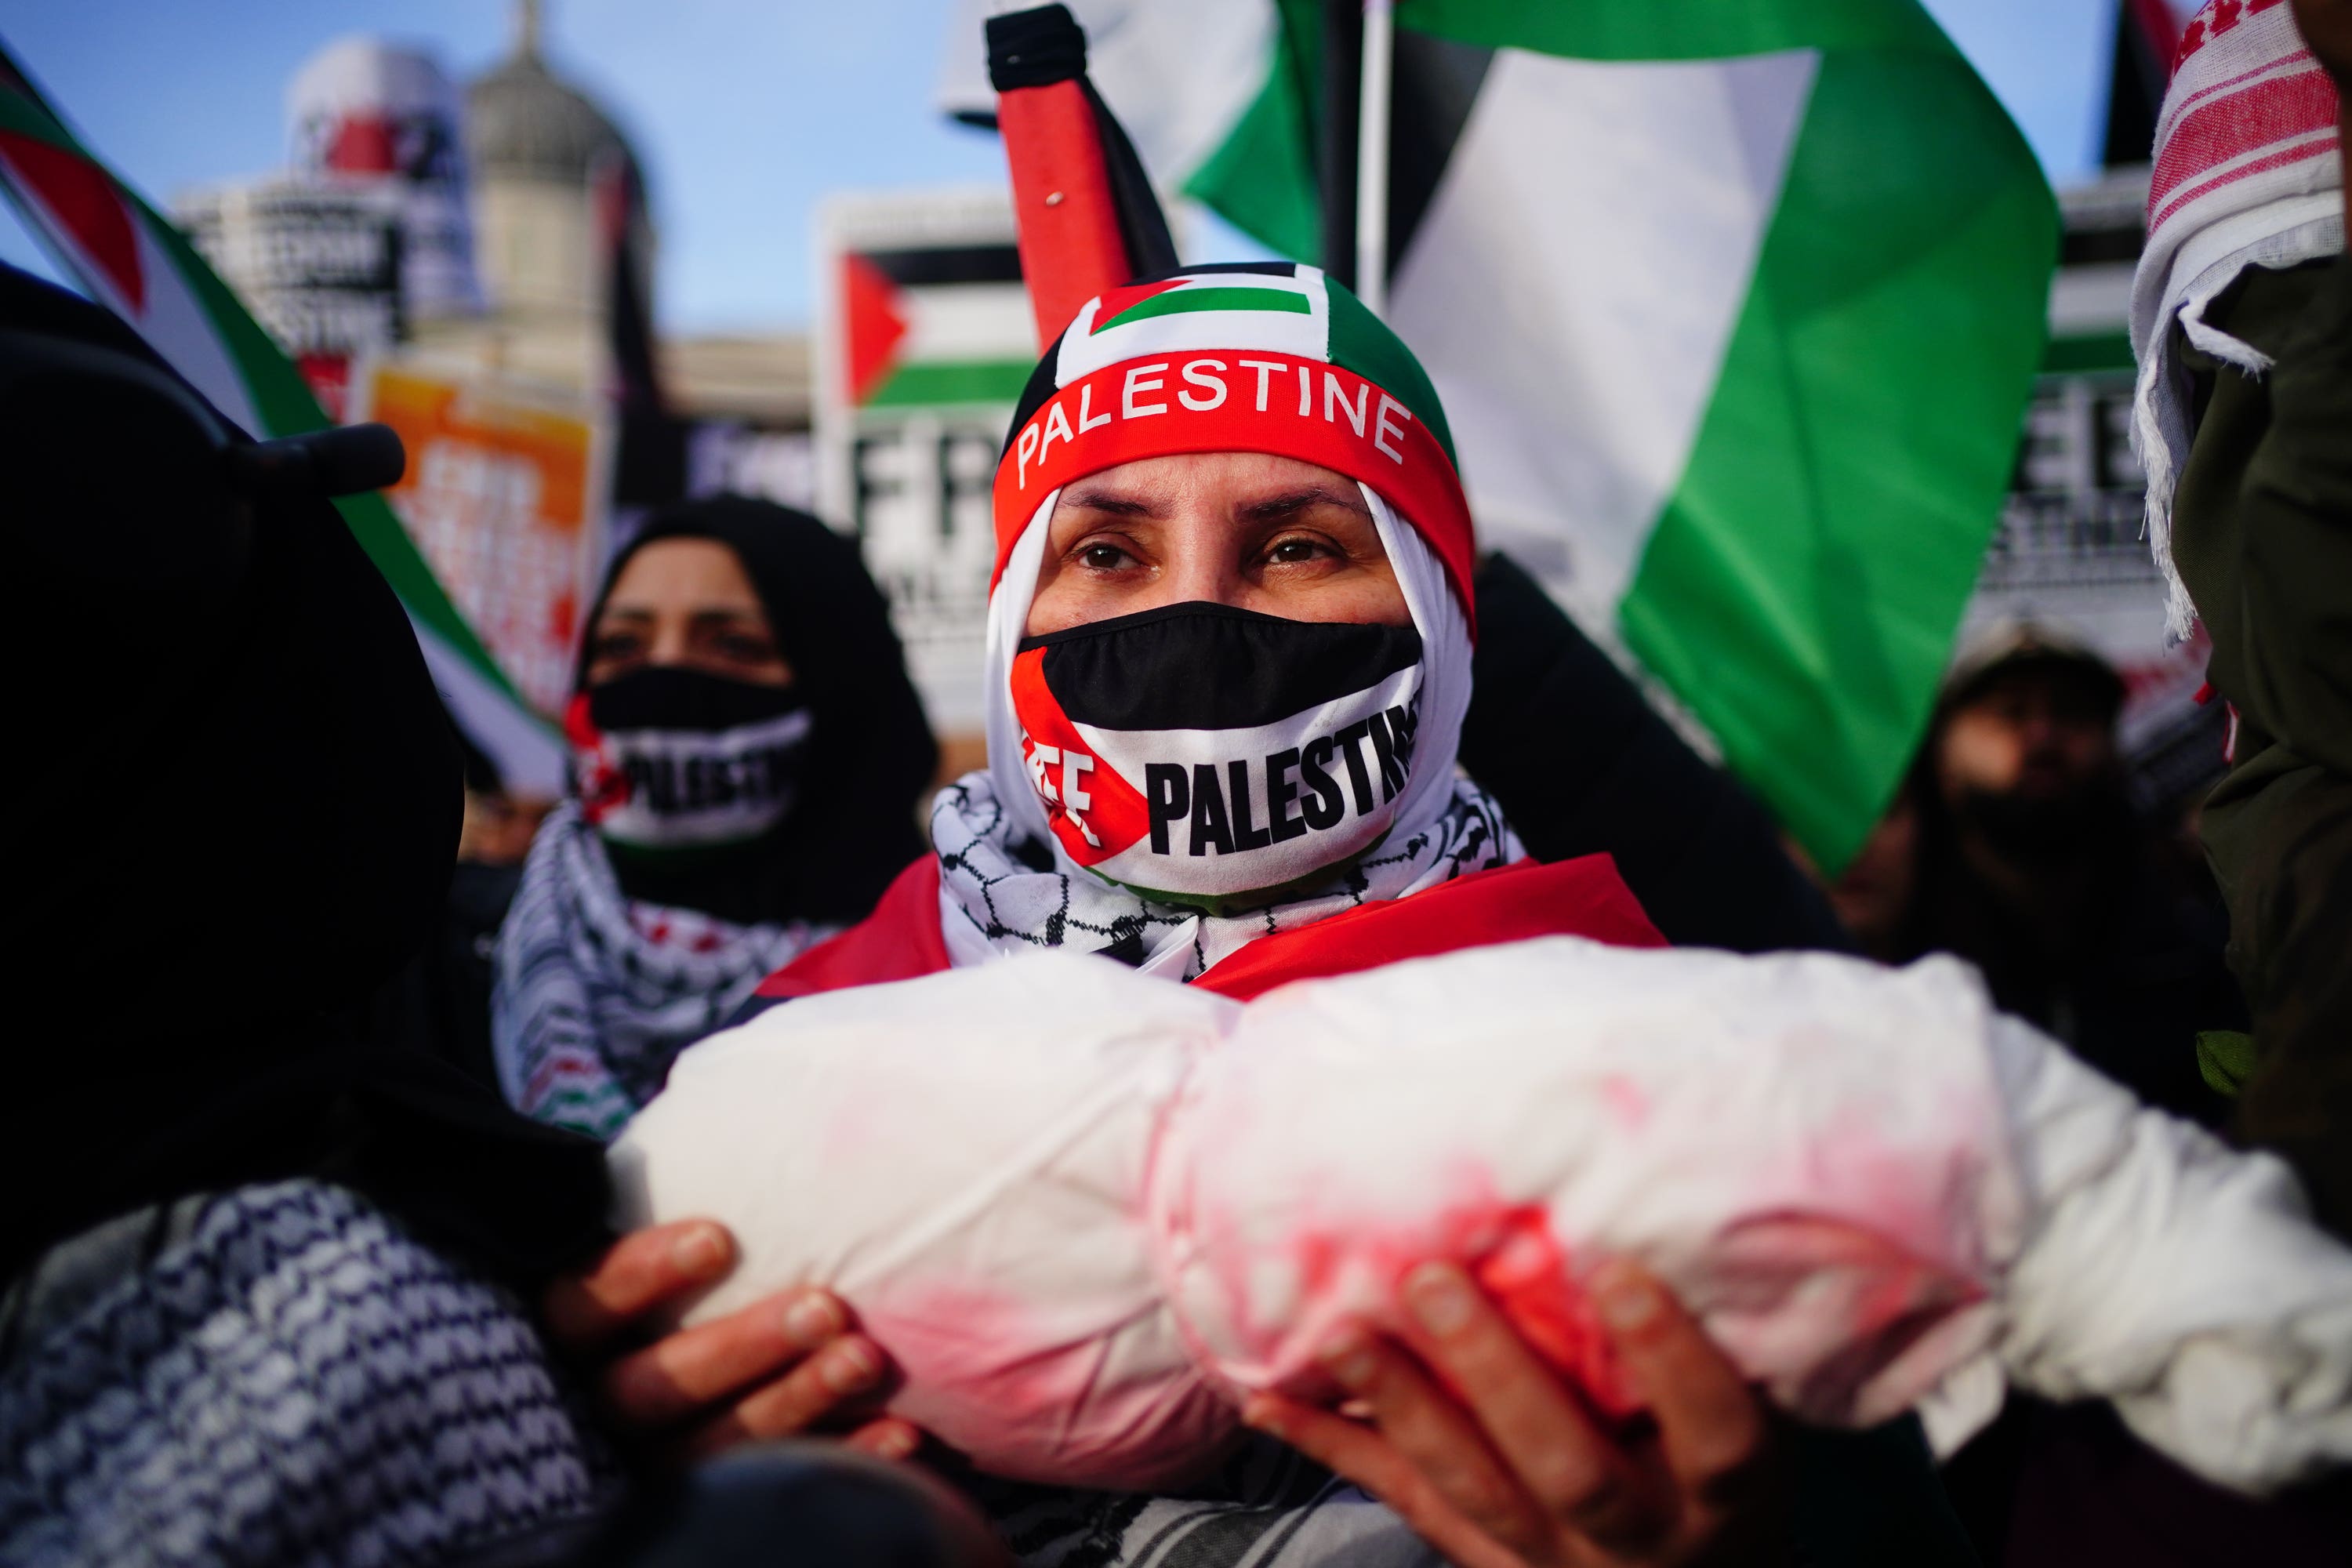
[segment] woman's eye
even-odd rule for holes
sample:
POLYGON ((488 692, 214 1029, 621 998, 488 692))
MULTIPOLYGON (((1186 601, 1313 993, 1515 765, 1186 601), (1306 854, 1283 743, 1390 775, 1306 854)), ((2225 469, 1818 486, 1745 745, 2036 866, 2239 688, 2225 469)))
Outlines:
POLYGON ((1324 553, 1325 548, 1319 542, 1310 539, 1296 538, 1278 541, 1268 550, 1268 561, 1277 563, 1298 563, 1315 560, 1324 553))
POLYGON ((769 639, 746 634, 723 634, 714 640, 716 650, 728 659, 745 664, 765 664, 775 658, 775 650, 769 639))
POLYGON ((590 654, 592 659, 602 660, 625 658, 636 656, 641 650, 639 639, 631 633, 607 633, 592 639, 590 654))
POLYGON ((1084 545, 1077 553, 1080 563, 1091 569, 1101 571, 1116 570, 1133 560, 1127 552, 1116 545, 1101 542, 1084 545))

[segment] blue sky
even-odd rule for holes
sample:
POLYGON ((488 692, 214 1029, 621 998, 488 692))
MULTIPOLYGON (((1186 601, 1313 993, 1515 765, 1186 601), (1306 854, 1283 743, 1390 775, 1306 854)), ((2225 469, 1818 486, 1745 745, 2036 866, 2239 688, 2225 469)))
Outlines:
MULTIPOLYGON (((804 322, 809 307, 810 219, 828 189, 960 184, 1002 177, 993 139, 942 122, 930 107, 948 0, 550 0, 550 53, 555 66, 599 98, 630 134, 648 169, 662 239, 657 310, 667 331, 771 327, 804 322)), ((428 43, 461 79, 504 53, 511 22, 501 0, 0 0, 0 36, 99 152, 151 196, 271 168, 284 160, 283 89, 299 64, 326 42, 357 32, 428 43)), ((2094 170, 2116 0, 1925 0, 2009 107, 2060 184, 2094 170)), ((14 218, 0 211, 0 258, 48 270, 14 218)))

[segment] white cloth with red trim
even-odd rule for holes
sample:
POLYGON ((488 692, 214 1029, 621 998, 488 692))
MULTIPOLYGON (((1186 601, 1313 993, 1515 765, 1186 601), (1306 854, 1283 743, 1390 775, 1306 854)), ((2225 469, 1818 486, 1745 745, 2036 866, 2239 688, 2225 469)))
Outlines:
POLYGON ((2270 368, 2269 356, 2205 321, 2206 309, 2250 267, 2284 268, 2344 250, 2342 179, 2336 90, 2302 40, 2285 0, 2215 0, 2189 23, 2157 127, 2146 241, 2134 279, 2130 333, 2139 367, 2132 443, 2147 476, 2147 524, 2151 548, 2168 587, 2168 627, 2175 637, 2187 637, 2196 614, 2170 554, 2171 501, 2193 437, 2188 375, 2177 362, 2174 323, 2196 348, 2252 374, 2270 368))
POLYGON ((1605 1412, 1636 1406, 1579 1285, 1601 1260, 1631 1256, 1658 1273, 1776 1404, 1814 1421, 1864 1425, 1923 1402, 1948 1443, 2009 1384, 2056 1398, 2110 1398, 2139 1435, 2213 1481, 2260 1492, 2352 1458, 2352 1257, 2310 1225, 2287 1168, 2147 1110, 2025 1025, 1994 1013, 1975 973, 1948 958, 1894 971, 1842 956, 1626 949, 1548 937, 1284 986, 1245 1005, 1076 954, 1051 953, 799 1000, 692 1048, 612 1153, 623 1226, 709 1215, 733 1229, 742 1262, 687 1319, 698 1322, 799 1284, 835 1289, 899 1366, 890 1406, 996 1474, 1048 1483, 1152 1489, 1197 1475, 1223 1453, 1246 1390, 1327 1396, 1312 1352, 1344 1314, 1395 1324, 1394 1287, 1423 1258, 1451 1258, 1473 1270, 1532 1342, 1605 1412))

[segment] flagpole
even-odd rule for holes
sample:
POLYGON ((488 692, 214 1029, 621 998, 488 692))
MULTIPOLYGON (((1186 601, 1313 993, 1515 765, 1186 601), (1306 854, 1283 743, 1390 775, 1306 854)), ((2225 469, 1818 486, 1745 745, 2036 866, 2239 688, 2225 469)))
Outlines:
POLYGON ((1318 185, 1321 202, 1321 264, 1325 271, 1345 287, 1354 287, 1358 234, 1358 164, 1365 0, 1322 0, 1320 7, 1321 42, 1318 81, 1318 185))
POLYGON ((1388 262, 1389 172, 1393 35, 1393 0, 1364 0, 1362 30, 1356 241, 1355 291, 1372 314, 1385 318, 1388 262))

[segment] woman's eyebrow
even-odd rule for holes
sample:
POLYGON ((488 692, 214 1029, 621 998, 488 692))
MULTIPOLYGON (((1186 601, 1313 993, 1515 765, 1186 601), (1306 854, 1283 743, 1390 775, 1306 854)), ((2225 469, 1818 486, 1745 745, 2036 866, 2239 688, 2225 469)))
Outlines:
POLYGON ((1090 489, 1065 497, 1066 503, 1074 507, 1119 515, 1158 518, 1165 508, 1160 501, 1108 489, 1090 489))
POLYGON ((1326 486, 1317 485, 1282 493, 1241 508, 1242 515, 1254 521, 1264 521, 1288 516, 1318 503, 1338 506, 1364 517, 1370 518, 1369 510, 1359 497, 1347 494, 1326 486))

